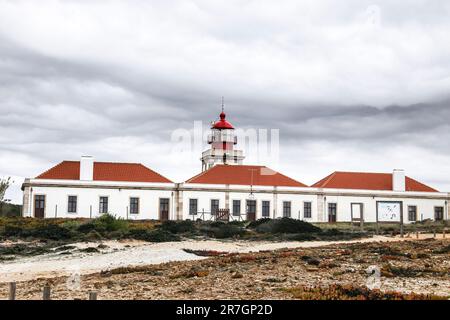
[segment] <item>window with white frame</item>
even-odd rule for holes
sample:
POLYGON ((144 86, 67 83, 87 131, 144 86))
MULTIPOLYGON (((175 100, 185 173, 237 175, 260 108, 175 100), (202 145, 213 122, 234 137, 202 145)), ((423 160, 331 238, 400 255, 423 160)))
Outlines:
POLYGON ((312 218, 312 203, 310 202, 304 202, 304 218, 312 218))
POLYGON ((198 211, 198 199, 189 199, 189 214, 192 215, 197 215, 198 211))
POLYGON ((439 207, 435 207, 435 219, 436 221, 440 221, 443 220, 444 216, 444 207, 438 206, 439 207))
POLYGON ((131 197, 130 200, 130 214, 139 214, 139 198, 137 197, 131 197))
POLYGON ((270 201, 262 201, 262 217, 265 218, 269 218, 270 216, 270 201))
POLYGON ((218 210, 219 210, 219 200, 217 199, 212 199, 211 202, 211 213, 212 215, 216 215, 218 210))
POLYGON ((412 206, 408 206, 408 220, 411 221, 417 221, 417 206, 410 205, 412 206))
POLYGON ((68 196, 68 213, 77 213, 77 196, 68 196))
POLYGON ((289 201, 283 201, 283 217, 291 217, 291 202, 289 201))
POLYGON ((108 213, 108 197, 102 196, 99 200, 99 212, 100 214, 104 214, 108 213))
POLYGON ((241 200, 233 200, 233 210, 232 212, 233 216, 240 216, 241 214, 241 200))

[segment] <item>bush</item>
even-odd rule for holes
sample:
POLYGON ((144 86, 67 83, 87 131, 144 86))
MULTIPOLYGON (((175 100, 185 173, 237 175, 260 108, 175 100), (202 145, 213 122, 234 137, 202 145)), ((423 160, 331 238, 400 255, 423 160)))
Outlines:
POLYGON ((167 221, 163 222, 160 226, 161 229, 175 234, 182 233, 190 233, 195 232, 196 228, 194 222, 190 220, 187 220, 183 221, 167 221))
POLYGON ((202 230, 207 233, 208 236, 220 239, 230 238, 232 237, 241 236, 246 233, 245 232, 245 231, 242 227, 235 225, 227 223, 219 222, 213 222, 208 225, 203 226, 202 230))
POLYGON ((256 231, 262 233, 270 233, 274 234, 289 233, 316 233, 321 232, 321 229, 307 222, 299 220, 288 218, 280 218, 282 219, 269 220, 265 222, 261 222, 256 228, 256 231))
POLYGON ((268 223, 268 222, 272 220, 273 219, 267 218, 262 218, 255 221, 251 221, 247 227, 247 228, 251 229, 255 229, 256 228, 262 224, 268 223))
POLYGON ((94 220, 95 229, 100 232, 101 231, 105 231, 109 232, 116 231, 123 231, 128 229, 128 222, 120 218, 116 218, 116 217, 110 214, 105 214, 100 217, 94 220))
POLYGON ((94 230, 95 228, 95 223, 94 225, 93 221, 89 221, 91 222, 84 223, 80 225, 77 227, 77 231, 83 233, 87 234, 94 230))
POLYGON ((65 240, 69 239, 73 237, 73 233, 68 229, 60 226, 56 224, 50 223, 51 224, 46 224, 34 229, 28 230, 23 230, 22 236, 42 239, 57 240, 65 240))
POLYGON ((102 234, 105 234, 110 232, 119 231, 125 232, 128 230, 129 224, 127 221, 120 218, 116 218, 116 217, 110 214, 105 214, 100 217, 86 223, 81 224, 77 229, 78 232, 84 233, 88 233, 94 230, 102 234))

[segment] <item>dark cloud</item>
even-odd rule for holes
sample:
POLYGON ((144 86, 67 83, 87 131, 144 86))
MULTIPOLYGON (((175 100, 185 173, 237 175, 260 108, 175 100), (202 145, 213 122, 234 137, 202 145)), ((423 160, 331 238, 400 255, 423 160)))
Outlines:
MULTIPOLYGON (((120 1, 9 1, 0 0, 0 174, 17 176, 17 180, 35 175, 63 159, 76 159, 82 154, 94 154, 98 159, 113 161, 139 161, 180 182, 200 170, 198 153, 188 159, 173 155, 172 132, 178 128, 192 129, 194 120, 202 120, 206 128, 220 111, 220 96, 225 95, 228 117, 238 128, 279 128, 281 143, 279 169, 310 184, 333 169, 387 171, 402 166, 412 175, 443 190, 450 190, 448 179, 450 172, 450 101, 448 91, 450 83, 450 45, 448 39, 450 5, 442 1, 378 1, 376 5, 369 1, 347 1, 345 5, 336 5, 335 1, 285 1, 282 6, 276 1, 142 1, 138 0, 120 1)), ((14 197, 18 201, 17 187, 14 197)))

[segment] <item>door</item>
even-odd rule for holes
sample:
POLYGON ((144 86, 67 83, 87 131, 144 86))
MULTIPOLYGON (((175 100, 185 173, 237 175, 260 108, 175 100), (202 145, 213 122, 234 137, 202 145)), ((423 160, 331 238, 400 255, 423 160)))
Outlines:
POLYGON ((328 206, 328 221, 331 223, 335 223, 337 220, 337 204, 335 203, 329 203, 328 206))
POLYGON ((160 210, 159 214, 160 218, 161 221, 165 221, 169 220, 169 199, 167 198, 161 198, 160 201, 159 210, 160 210))
POLYGON ((247 220, 250 221, 255 221, 256 219, 256 200, 247 200, 247 220))
POLYGON ((34 215, 35 218, 44 218, 45 216, 45 195, 35 195, 34 215))

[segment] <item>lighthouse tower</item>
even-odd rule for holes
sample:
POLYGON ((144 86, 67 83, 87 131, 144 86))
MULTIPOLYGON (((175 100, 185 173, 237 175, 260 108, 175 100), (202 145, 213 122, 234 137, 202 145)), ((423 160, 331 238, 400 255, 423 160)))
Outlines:
POLYGON ((220 120, 212 122, 211 133, 208 137, 208 143, 211 147, 202 153, 202 171, 205 171, 217 164, 241 165, 245 157, 242 150, 235 150, 234 147, 237 143, 237 138, 234 132, 234 128, 232 124, 226 120, 226 116, 222 103, 222 111, 220 115, 220 120))

